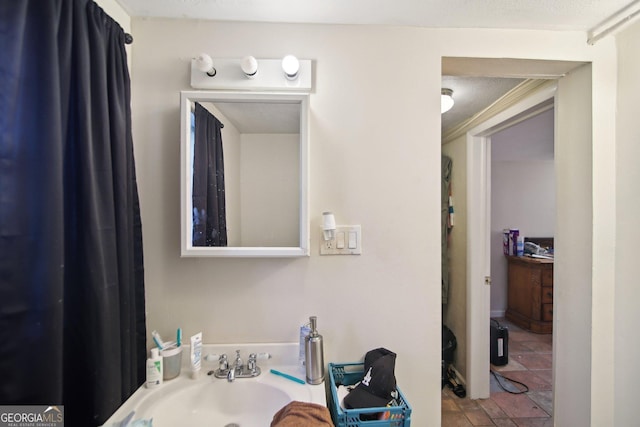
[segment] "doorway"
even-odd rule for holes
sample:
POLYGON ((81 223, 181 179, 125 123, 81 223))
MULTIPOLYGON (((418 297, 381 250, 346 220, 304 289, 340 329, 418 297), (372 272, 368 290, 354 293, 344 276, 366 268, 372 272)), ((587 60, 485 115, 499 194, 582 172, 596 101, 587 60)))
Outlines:
MULTIPOLYGON (((510 335, 504 340, 508 355, 508 364, 500 363, 491 366, 490 387, 490 399, 479 401, 459 398, 451 387, 445 388, 442 394, 442 426, 481 424, 493 422, 505 423, 510 420, 514 423, 526 422, 549 426, 552 421, 552 377, 551 373, 552 351, 552 335, 533 333, 530 326, 516 319, 517 324, 504 317, 508 306, 507 293, 507 261, 520 263, 525 267, 522 271, 529 275, 529 267, 537 268, 534 258, 514 259, 503 256, 502 229, 518 225, 523 236, 554 236, 555 212, 555 171, 553 157, 554 119, 553 98, 543 105, 532 108, 530 112, 531 116, 487 136, 487 164, 488 186, 491 196, 490 210, 491 224, 490 234, 491 284, 490 288, 491 294, 490 314, 492 323, 508 329, 510 335)), ((527 294, 523 295, 525 308, 533 308, 527 294)), ((550 271, 548 262, 544 261, 543 269, 550 271)))
MULTIPOLYGON (((563 94, 559 98, 553 85, 526 96, 466 129, 462 165, 466 165, 466 226, 465 235, 466 257, 461 267, 466 273, 466 296, 464 341, 466 361, 465 377, 469 396, 474 399, 489 397, 489 355, 490 287, 485 284, 490 276, 489 252, 490 244, 490 189, 488 185, 490 170, 487 160, 487 151, 491 135, 510 124, 509 120, 518 120, 532 108, 550 100, 556 103, 556 141, 560 142, 556 148, 556 166, 558 183, 556 226, 556 266, 553 281, 562 285, 563 293, 554 300, 554 366, 571 365, 570 370, 555 371, 553 377, 555 417, 559 421, 557 408, 562 407, 564 415, 559 417, 577 421, 575 409, 590 401, 588 384, 578 392, 568 390, 571 379, 583 378, 586 382, 591 360, 588 356, 576 366, 569 357, 576 352, 569 343, 578 344, 586 356, 591 354, 589 345, 591 310, 591 296, 589 292, 577 295, 577 289, 584 289, 583 283, 591 283, 591 272, 581 268, 591 259, 579 259, 566 251, 570 245, 583 244, 583 248, 591 247, 591 226, 592 212, 590 183, 592 174, 591 141, 591 66, 576 62, 573 68, 557 78, 557 89, 563 94), (562 327, 557 329, 558 318, 563 318, 562 327)), ((526 63, 522 70, 519 75, 526 77, 526 63)), ((443 74, 446 67, 446 58, 443 58, 443 74)), ((589 414, 584 414, 584 419, 588 421, 589 414)))
POLYGON ((491 319, 494 335, 505 334, 502 349, 506 358, 499 357, 497 340, 491 343, 495 353, 491 359, 490 398, 503 411, 489 412, 488 416, 501 417, 508 416, 516 425, 524 420, 550 426, 553 418, 552 364, 553 268, 553 243, 556 212, 555 195, 556 191, 554 153, 554 109, 552 100, 534 108, 531 117, 493 134, 489 137, 491 207, 490 254, 491 276, 491 319), (528 240, 521 256, 504 256, 504 229, 518 229, 520 237, 528 240))
MULTIPOLYGON (((491 276, 491 241, 492 237, 491 226, 491 137, 499 132, 547 109, 549 105, 553 105, 556 88, 555 84, 548 84, 544 88, 520 101, 509 109, 471 130, 467 137, 467 145, 472 151, 467 167, 475 178, 469 196, 476 201, 469 203, 469 221, 473 224, 469 230, 469 240, 473 242, 472 236, 476 236, 477 241, 482 244, 482 249, 470 256, 470 276, 474 277, 477 271, 481 271, 483 279, 491 276), (476 213, 475 206, 479 207, 476 213)), ((470 398, 488 398, 490 393, 489 353, 489 336, 491 288, 490 281, 484 287, 468 286, 467 313, 467 325, 471 327, 468 333, 475 337, 467 348, 469 370, 467 378, 469 384, 470 398)), ((472 178, 468 174, 467 181, 472 178)))

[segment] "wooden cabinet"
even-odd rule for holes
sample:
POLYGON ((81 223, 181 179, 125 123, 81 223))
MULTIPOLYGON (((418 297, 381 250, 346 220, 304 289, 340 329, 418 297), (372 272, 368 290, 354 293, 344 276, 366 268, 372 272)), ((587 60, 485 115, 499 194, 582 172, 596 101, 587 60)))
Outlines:
POLYGON ((553 260, 524 257, 508 256, 508 307, 505 315, 508 320, 521 327, 536 333, 551 333, 553 316, 553 260))

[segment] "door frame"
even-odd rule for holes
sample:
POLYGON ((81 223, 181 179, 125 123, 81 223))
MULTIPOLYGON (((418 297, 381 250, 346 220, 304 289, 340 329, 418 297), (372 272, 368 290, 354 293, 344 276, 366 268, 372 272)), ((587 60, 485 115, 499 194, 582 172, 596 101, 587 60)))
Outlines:
POLYGON ((491 181, 491 135, 531 116, 531 112, 538 107, 543 108, 554 101, 557 85, 553 84, 540 89, 467 132, 466 142, 467 160, 467 207, 468 211, 467 222, 468 231, 467 238, 467 276, 466 280, 467 298, 466 320, 467 336, 466 356, 467 364, 467 390, 471 399, 490 398, 490 333, 489 329, 490 319, 490 283, 491 181))

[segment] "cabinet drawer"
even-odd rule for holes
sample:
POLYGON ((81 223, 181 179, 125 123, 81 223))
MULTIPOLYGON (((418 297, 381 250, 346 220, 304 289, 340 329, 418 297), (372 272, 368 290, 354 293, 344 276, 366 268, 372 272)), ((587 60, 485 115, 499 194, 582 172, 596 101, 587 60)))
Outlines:
POLYGON ((543 304, 552 303, 553 301, 553 288, 551 287, 543 287, 542 290, 542 296, 541 301, 543 304))
POLYGON ((549 304, 543 304, 542 307, 542 320, 545 321, 552 321, 553 319, 553 304, 551 303, 549 304))
POLYGON ((553 269, 551 268, 544 268, 541 273, 542 277, 541 279, 542 281, 542 286, 553 286, 553 269))

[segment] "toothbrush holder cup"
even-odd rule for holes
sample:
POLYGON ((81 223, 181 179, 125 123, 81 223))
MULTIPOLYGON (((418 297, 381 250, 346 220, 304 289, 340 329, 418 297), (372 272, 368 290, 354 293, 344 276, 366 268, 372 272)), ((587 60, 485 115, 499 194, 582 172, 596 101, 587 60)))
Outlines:
POLYGON ((163 380, 168 380, 172 379, 176 377, 180 374, 182 362, 182 346, 178 347, 173 347, 166 349, 162 350, 161 353, 163 360, 163 380))

